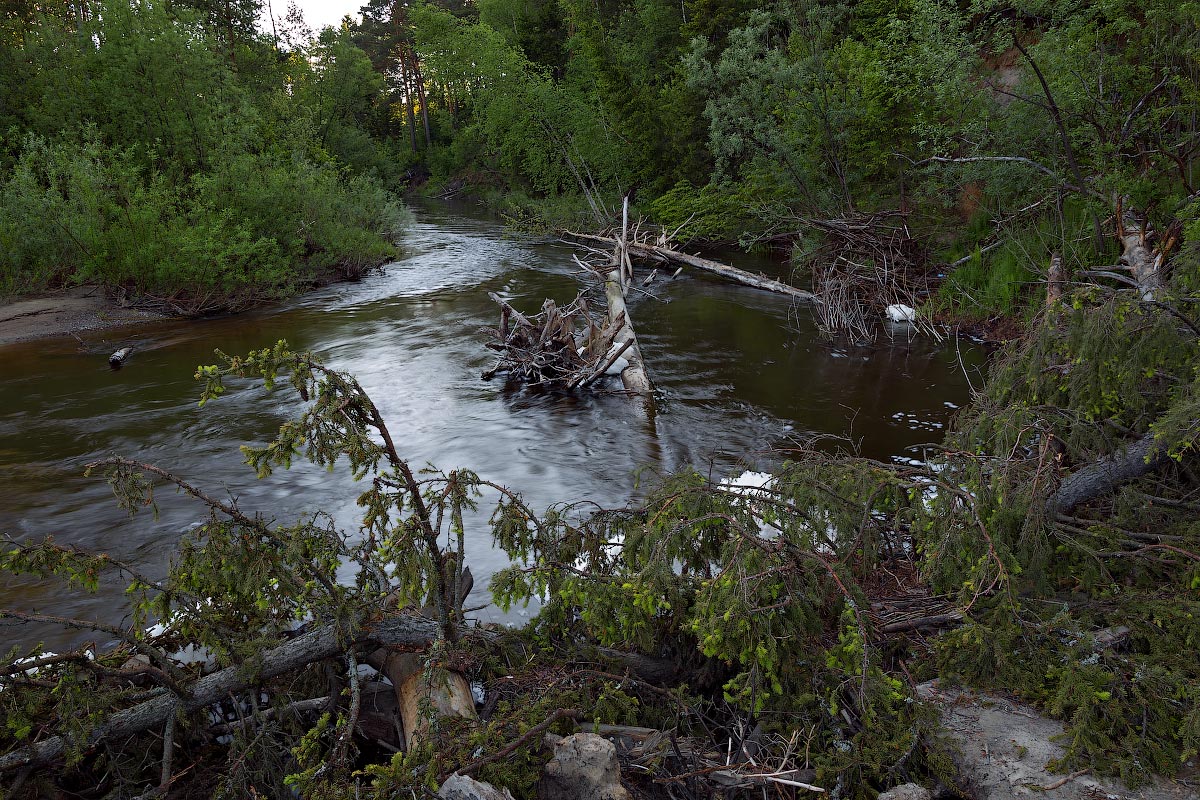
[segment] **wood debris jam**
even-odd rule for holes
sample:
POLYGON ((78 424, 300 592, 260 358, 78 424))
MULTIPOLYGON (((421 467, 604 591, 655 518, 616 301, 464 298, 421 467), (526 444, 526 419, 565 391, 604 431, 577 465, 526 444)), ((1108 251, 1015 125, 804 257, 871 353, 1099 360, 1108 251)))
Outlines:
POLYGON ((492 338, 486 346, 500 354, 497 363, 481 376, 487 381, 504 372, 510 380, 533 386, 569 390, 592 387, 606 374, 620 374, 630 341, 618 342, 618 336, 625 323, 625 313, 606 323, 594 316, 585 298, 581 295, 561 308, 552 300, 546 300, 538 314, 526 316, 493 292, 489 296, 501 306, 500 326, 495 329, 484 329, 492 338))
MULTIPOLYGON (((654 388, 647 374, 626 304, 626 295, 633 286, 632 265, 629 255, 628 202, 625 198, 621 238, 614 240, 612 255, 593 250, 602 260, 585 262, 573 256, 575 262, 587 274, 602 278, 607 308, 607 323, 597 323, 582 293, 560 310, 551 298, 546 300, 539 315, 526 317, 493 292, 488 295, 501 306, 501 321, 498 329, 484 329, 494 338, 487 346, 501 354, 496 366, 481 375, 485 381, 504 371, 510 379, 533 386, 571 390, 593 387, 604 375, 619 376, 623 387, 628 392, 649 397, 654 388)), ((642 286, 648 285, 654 276, 652 272, 642 286)))

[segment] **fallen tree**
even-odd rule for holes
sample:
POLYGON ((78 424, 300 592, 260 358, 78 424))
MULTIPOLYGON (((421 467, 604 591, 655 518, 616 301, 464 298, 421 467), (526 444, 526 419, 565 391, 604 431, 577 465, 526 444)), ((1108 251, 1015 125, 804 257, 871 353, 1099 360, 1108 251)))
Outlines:
MULTIPOLYGON (((101 574, 115 572, 130 581, 133 623, 124 629, 3 608, 0 617, 94 628, 118 639, 120 647, 18 657, 14 650, 0 676, 0 703, 12 735, 0 760, 0 773, 18 771, 18 784, 36 767, 86 764, 120 752, 143 733, 162 728, 164 740, 159 790, 170 788, 173 762, 204 757, 207 725, 195 726, 195 712, 233 705, 238 714, 262 721, 261 697, 293 711, 312 707, 311 697, 293 693, 321 672, 319 662, 343 674, 344 701, 327 684, 313 690, 333 698, 325 708, 338 714, 308 731, 309 742, 287 769, 298 783, 317 793, 354 764, 364 684, 358 668, 374 651, 437 652, 472 641, 492 641, 465 628, 462 608, 471 584, 464 557, 464 512, 485 487, 502 497, 497 519, 536 519, 515 495, 464 470, 418 476, 398 453, 383 417, 357 381, 281 344, 199 369, 203 404, 224 394, 226 377, 287 380, 309 407, 299 420, 282 426, 276 438, 261 448, 244 448, 247 461, 263 477, 301 452, 316 464, 345 463, 357 477, 370 476, 369 489, 358 499, 365 511, 361 532, 344 533, 319 512, 292 524, 277 524, 212 495, 155 465, 114 457, 88 466, 105 473, 121 505, 131 512, 152 504, 156 485, 166 484, 198 500, 207 510, 208 520, 185 537, 165 579, 154 581, 124 562, 45 542, 17 543, 0 555, 0 569, 93 586, 101 574), (356 577, 346 585, 331 577, 348 566, 356 577), (87 714, 55 714, 59 707, 91 709, 87 714), (397 613, 396 608, 420 608, 425 615, 397 613), (298 619, 308 620, 299 633, 293 632, 298 619)), ((420 710, 408 719, 410 737, 426 713, 422 680, 396 687, 401 703, 420 710)), ((432 663, 433 654, 421 660, 421 670, 455 671, 432 663)), ((230 764, 245 764, 234 735, 230 764)), ((144 781, 136 767, 120 780, 144 781)))
MULTIPOLYGON (((768 481, 748 487, 685 470, 646 486, 635 506, 584 513, 569 505, 535 515, 515 494, 465 470, 415 473, 400 455, 378 410, 354 380, 282 345, 198 369, 207 401, 223 394, 227 376, 291 384, 307 410, 264 446, 246 448, 247 463, 264 475, 302 453, 320 465, 340 464, 364 480, 362 528, 346 535, 321 515, 281 525, 209 495, 160 468, 119 458, 100 462, 125 508, 142 509, 163 482, 200 500, 209 520, 185 539, 165 581, 150 580, 129 565, 46 543, 22 544, 0 553, 0 569, 61 577, 85 587, 103 570, 116 570, 130 580, 135 620, 127 630, 105 629, 126 643, 114 652, 15 655, 0 672, 2 767, 17 784, 65 775, 105 793, 170 789, 180 775, 223 774, 224 793, 389 798, 468 774, 531 797, 548 757, 542 734, 572 734, 577 724, 615 739, 625 780, 650 797, 760 791, 767 784, 865 799, 904 781, 953 783, 937 743, 935 717, 915 701, 910 673, 945 675, 1021 692, 1067 722, 1062 768, 1117 772, 1135 779, 1172 768, 1199 746, 1200 670, 1188 647, 1200 607, 1185 587, 1196 585, 1200 552, 1194 521, 1194 366, 1200 341, 1175 316, 1137 298, 1100 292, 1049 310, 1035 337, 1001 359, 986 390, 956 424, 940 464, 885 464, 828 452, 798 450, 768 481), (476 635, 465 620, 467 524, 463 516, 483 491, 497 493, 491 536, 513 563, 492 579, 493 596, 504 608, 537 598, 544 605, 529 631, 476 635), (358 669, 366 661, 392 678, 405 721, 395 739, 377 734, 396 721, 366 706, 369 698, 392 693, 358 669), (1136 458, 1151 429, 1175 467, 1137 472, 1136 458), (174 661, 169 647, 207 647, 215 673, 174 661), (429 618, 394 615, 396 606, 424 609, 429 618), (164 622, 161 636, 143 633, 152 616, 164 622), (1118 458, 1113 440, 1136 443, 1118 458)), ((11 795, 34 797, 41 789, 30 782, 11 795)), ((620 275, 611 270, 608 289, 619 296, 620 275)))
MULTIPOLYGON (((438 638, 440 631, 437 623, 419 616, 396 615, 368 623, 347 642, 345 632, 332 625, 326 625, 263 652, 259 664, 232 666, 198 679, 182 696, 167 692, 111 715, 89 733, 84 740, 71 742, 70 746, 84 750, 121 737, 128 737, 163 725, 178 713, 188 713, 216 704, 232 694, 318 661, 341 655, 349 648, 378 647, 424 648, 438 638)), ((30 746, 0 756, 0 773, 17 769, 44 765, 64 755, 69 743, 62 736, 54 736, 30 746)))
MULTIPOLYGON (((639 259, 676 264, 701 270, 744 285, 786 295, 802 302, 820 301, 813 293, 791 286, 780 281, 753 274, 737 268, 668 248, 661 245, 630 241, 627 246, 628 254, 639 259)), ((620 243, 620 239, 590 234, 583 234, 566 231, 565 235, 575 240, 617 247, 620 243)))
POLYGON ((487 381, 502 371, 512 379, 527 385, 572 390, 590 388, 606 375, 618 375, 626 392, 649 396, 653 390, 636 337, 626 303, 626 295, 632 283, 632 269, 628 249, 630 245, 624 227, 622 239, 613 239, 613 252, 603 265, 583 265, 602 278, 607 306, 607 324, 601 324, 593 317, 587 302, 582 295, 561 309, 550 299, 545 300, 540 314, 525 316, 493 292, 489 296, 502 308, 499 328, 486 330, 493 339, 486 345, 501 354, 496 365, 481 375, 487 381))
POLYGON ((526 317, 493 292, 490 296, 501 308, 501 320, 498 329, 485 329, 492 339, 486 346, 500 354, 497 363, 480 376, 486 381, 503 372, 509 379, 529 385, 567 390, 588 389, 606 375, 621 375, 625 389, 633 391, 648 391, 648 380, 634 384, 646 389, 635 388, 623 376, 631 368, 644 371, 619 287, 619 276, 614 272, 615 295, 608 291, 608 323, 603 325, 595 318, 582 295, 561 309, 551 300, 546 300, 540 313, 526 317))
POLYGON ((626 390, 640 394, 649 394, 652 390, 652 385, 647 375, 643 358, 627 310, 619 273, 615 270, 607 275, 605 285, 610 325, 616 328, 613 351, 615 356, 623 353, 628 363, 620 372, 622 382, 626 390))
POLYGON ((1046 509, 1048 516, 1053 519, 1060 514, 1069 514, 1077 507, 1088 502, 1110 496, 1119 487, 1160 468, 1170 461, 1165 449, 1151 432, 1134 441, 1076 470, 1064 479, 1058 489, 1047 500, 1046 509))

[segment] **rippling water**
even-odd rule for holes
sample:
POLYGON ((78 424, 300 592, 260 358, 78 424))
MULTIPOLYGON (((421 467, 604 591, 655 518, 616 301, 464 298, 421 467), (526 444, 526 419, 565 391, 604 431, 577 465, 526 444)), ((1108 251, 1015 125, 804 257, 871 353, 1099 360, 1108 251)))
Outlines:
MULTIPOLYGON (((955 349, 904 340, 879 348, 840 350, 820 342, 806 310, 765 292, 686 275, 658 287, 659 298, 632 299, 630 308, 658 398, 654 415, 647 417, 638 401, 624 396, 566 397, 516 389, 478 378, 492 362, 478 329, 496 323, 499 312, 486 293, 496 291, 522 310, 537 311, 546 296, 567 303, 581 287, 567 247, 506 235, 497 221, 468 208, 420 207, 399 260, 358 283, 334 286, 270 310, 199 322, 173 322, 87 335, 83 347, 71 337, 0 347, 0 530, 18 538, 45 536, 140 563, 151 574, 161 574, 181 534, 202 515, 195 503, 164 490, 158 494, 160 513, 129 518, 117 509, 105 481, 81 476, 86 462, 114 454, 157 463, 218 494, 236 497, 242 506, 284 520, 320 507, 353 530, 359 490, 347 477, 302 464, 259 482, 241 460, 238 444, 266 441, 302 405, 284 391, 240 390, 198 409, 194 366, 214 362, 213 348, 236 354, 285 338, 296 349, 311 349, 333 367, 354 373, 381 408, 403 455, 419 466, 466 467, 522 493, 534 507, 587 498, 603 505, 621 505, 631 497, 637 468, 703 464, 720 474, 779 461, 778 449, 813 433, 850 437, 865 455, 886 459, 920 456, 912 447, 940 440, 941 431, 969 391, 955 349), (124 370, 110 371, 105 355, 125 343, 137 348, 124 370)), ((125 611, 119 586, 85 597, 34 581, 1 579, 2 606, 120 623, 125 611)), ((468 536, 469 558, 478 580, 475 601, 485 600, 486 577, 505 562, 478 518, 468 536)), ((76 632, 0 623, 0 645, 43 641, 54 648, 82 640, 76 632)), ((779 271, 769 260, 726 254, 744 269, 779 271)), ((977 368, 983 354, 965 346, 960 354, 968 370, 977 368)))

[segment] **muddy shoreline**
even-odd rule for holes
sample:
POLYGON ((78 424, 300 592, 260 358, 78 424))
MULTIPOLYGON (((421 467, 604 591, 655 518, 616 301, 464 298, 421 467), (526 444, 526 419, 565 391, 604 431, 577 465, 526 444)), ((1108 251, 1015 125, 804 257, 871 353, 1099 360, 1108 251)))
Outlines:
POLYGON ((0 304, 0 346, 36 339, 69 336, 169 319, 169 315, 122 306, 100 285, 83 285, 55 291, 15 297, 0 304))

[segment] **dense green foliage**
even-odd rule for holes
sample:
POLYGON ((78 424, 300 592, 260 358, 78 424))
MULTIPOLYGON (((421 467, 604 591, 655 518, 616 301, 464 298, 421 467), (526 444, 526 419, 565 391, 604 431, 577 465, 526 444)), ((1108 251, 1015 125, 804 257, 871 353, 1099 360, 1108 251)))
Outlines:
MULTIPOLYGON (((924 545, 928 573, 936 588, 978 599, 970 625, 944 637, 938 658, 943 672, 1026 695, 1068 722, 1066 767, 1099 766, 1135 783, 1151 772, 1172 773, 1200 749, 1200 671, 1191 655, 1200 640, 1200 540, 1195 473, 1200 414, 1197 402, 1200 331, 1196 324, 1197 299, 1191 289, 1200 271, 1200 255, 1193 246, 1175 260, 1172 284, 1152 301, 1091 286, 1050 307, 1031 327, 1028 338, 993 365, 990 383, 950 435, 943 479, 972 488, 972 505, 983 539, 968 527, 955 529, 933 524, 924 545), (1134 481, 1118 484, 1076 509, 1064 510, 1051 503, 1062 479, 1146 437, 1153 442, 1146 459, 1161 458, 1165 465, 1134 481), (1093 633, 1127 628, 1129 640, 1114 649, 1093 645, 1093 633)), ((938 515, 952 514, 958 501, 941 495, 932 507, 938 515)))
MULTIPOLYGON (((1149 301, 1128 290, 1080 289, 1053 304, 997 362, 987 385, 950 434, 943 458, 927 466, 884 464, 827 452, 797 451, 762 488, 747 490, 713 482, 691 469, 650 481, 636 506, 606 511, 566 503, 536 515, 516 494, 467 471, 415 473, 397 450, 378 410, 353 379, 280 345, 198 369, 207 402, 252 380, 290 386, 307 405, 265 445, 242 448, 246 463, 262 476, 302 456, 327 468, 347 468, 363 482, 361 528, 349 534, 321 515, 276 524, 209 496, 156 468, 119 459, 103 461, 121 503, 132 511, 152 501, 154 482, 176 484, 209 506, 210 518, 184 541, 165 581, 150 581, 129 565, 45 543, 23 543, 0 556, 4 570, 63 579, 77 589, 95 589, 100 574, 116 570, 130 579, 136 614, 129 629, 104 629, 126 642, 115 654, 53 658, 31 677, 14 650, 2 676, 6 751, 55 733, 66 736, 72 771, 114 770, 125 782, 145 782, 147 766, 117 747, 98 759, 82 746, 110 709, 145 695, 107 680, 132 651, 150 659, 165 690, 196 677, 166 656, 164 646, 203 644, 217 662, 257 670, 259 655, 300 619, 334 627, 348 643, 398 604, 425 605, 443 633, 425 654, 425 670, 459 669, 489 688, 494 706, 481 725, 443 718, 411 752, 381 759, 353 742, 358 655, 350 648, 338 661, 351 677, 335 713, 307 726, 293 716, 216 751, 201 746, 203 725, 178 732, 188 758, 229 775, 214 793, 285 795, 291 785, 313 797, 391 797, 433 785, 482 754, 507 753, 481 763, 478 774, 529 795, 545 757, 535 746, 541 730, 571 731, 571 719, 661 727, 710 749, 754 730, 771 745, 759 755, 811 771, 817 783, 858 799, 905 781, 955 780, 932 711, 913 698, 914 673, 1020 693, 1066 723, 1064 768, 1118 774, 1131 783, 1174 770, 1200 749, 1200 674, 1192 654, 1200 640, 1200 530, 1195 502, 1200 331, 1194 320, 1200 256, 1192 246, 1176 259, 1171 282, 1149 301), (460 568, 466 561, 464 516, 483 494, 493 497, 492 536, 514 562, 490 586, 501 606, 538 601, 542 611, 521 634, 474 637, 461 624, 460 568), (1062 486, 1096 462, 1148 437, 1164 465, 1097 491, 1067 508, 1055 503, 1062 486), (882 624, 876 606, 916 597, 920 607, 962 616, 930 649, 882 624), (596 646, 665 658, 677 675, 669 691, 638 680, 596 646), (151 616, 169 621, 165 640, 143 630, 151 616)), ((263 687, 277 709, 320 690, 322 669, 313 665, 263 687)), ((669 777, 693 763, 664 749, 648 776, 669 777)), ((3 616, 42 618, 2 609, 3 616)))
MULTIPOLYGON (((49 661, 35 679, 11 652, 4 679, 5 751, 63 733, 71 766, 146 783, 151 768, 117 746, 98 756, 81 746, 109 709, 135 702, 143 690, 108 680, 133 651, 150 660, 162 693, 190 679, 142 629, 152 616, 172 621, 170 644, 204 644, 219 663, 255 670, 257 655, 300 618, 335 626, 346 643, 399 603, 430 608, 443 636, 427 651, 427 670, 452 666, 487 684, 500 709, 479 726, 445 720, 413 752, 386 760, 353 751, 357 653, 347 646, 330 714, 314 725, 276 726, 222 750, 192 739, 194 762, 229 768, 217 794, 392 796, 429 786, 479 753, 500 751, 568 709, 590 721, 667 727, 710 748, 756 728, 841 797, 866 797, 905 780, 951 779, 931 712, 912 698, 913 672, 1016 692, 1066 723, 1064 768, 1116 773, 1132 783, 1171 770, 1200 752, 1200 517, 1197 451, 1200 440, 1200 204, 1195 201, 1199 19, 1195 5, 980 0, 972 4, 615 0, 365 5, 361 23, 282 47, 252 32, 256 3, 112 3, 95 14, 58 15, 23 5, 2 17, 0 253, 4 290, 95 279, 208 307, 289 290, 331 268, 352 276, 385 256, 398 214, 383 189, 409 167, 428 170, 437 189, 503 193, 522 216, 546 210, 608 221, 625 193, 683 238, 717 240, 799 237, 801 257, 823 252, 817 221, 892 211, 934 263, 954 264, 934 302, 958 317, 1024 313, 1029 335, 1003 352, 933 465, 900 467, 824 452, 796 452, 763 489, 742 492, 688 470, 650 482, 634 507, 600 511, 566 504, 535 515, 517 496, 466 471, 413 473, 357 382, 281 345, 200 369, 207 401, 248 380, 290 382, 306 412, 245 459, 261 475, 304 457, 363 479, 361 530, 346 534, 321 515, 282 525, 203 497, 211 517, 185 541, 166 581, 149 581, 130 566, 42 543, 22 543, 0 556, 0 567, 94 589, 99 573, 116 569, 130 579, 136 614, 118 655, 49 661), (463 515, 484 492, 495 493, 492 536, 513 561, 492 583, 499 604, 542 603, 541 614, 519 637, 463 638, 457 582, 466 559, 463 515), (914 594, 948 613, 932 650, 885 629, 872 604, 914 594), (667 658, 679 669, 678 686, 656 691, 606 665, 595 645, 667 658), (1131 291, 1110 267, 1129 225, 1162 265, 1160 286, 1131 291), (1074 479, 1145 444, 1131 474, 1065 507, 1059 495, 1074 479), (1080 281, 1047 303, 1038 289, 1056 253, 1080 281)), ((543 756, 527 741, 478 773, 528 794, 543 756)), ((145 464, 106 462, 119 498, 131 510, 152 498, 149 475, 180 484, 145 464)), ((328 676, 311 666, 269 687, 275 707, 315 694, 328 676)))
POLYGON ((930 2, 682 2, 619 0, 606 3, 493 0, 459 8, 436 2, 410 9, 375 0, 360 37, 371 38, 387 18, 409 45, 409 84, 416 64, 423 126, 418 126, 408 90, 409 129, 423 127, 427 163, 437 190, 470 191, 504 205, 504 195, 520 197, 523 220, 541 197, 545 216, 574 223, 565 196, 601 223, 612 220, 620 195, 631 194, 642 210, 682 236, 718 241, 821 237, 808 221, 899 209, 929 258, 930 277, 949 261, 960 268, 937 305, 958 317, 982 319, 1034 306, 1052 252, 1064 255, 1068 271, 1113 263, 1115 200, 1165 232, 1171 229, 1186 198, 1194 191, 1200 138, 1192 110, 1200 96, 1196 8, 1166 3, 979 2, 958 5, 930 2))
POLYGON ((383 84, 365 55, 344 34, 332 31, 287 52, 254 31, 260 3, 216 4, 214 8, 241 8, 231 17, 196 4, 108 2, 18 7, 0 20, 0 294, 72 282, 96 282, 167 300, 176 309, 198 312, 284 294, 328 276, 355 277, 390 257, 405 216, 379 179, 394 178, 383 146, 369 136, 366 118, 383 84))
POLYGON ((717 241, 800 241, 802 254, 819 250, 817 220, 899 210, 925 255, 913 267, 948 279, 936 307, 957 317, 982 319, 1034 307, 1051 253, 1063 254, 1068 272, 1114 261, 1117 203, 1168 236, 1196 183, 1199 18, 1193 5, 978 0, 972 4, 833 2, 495 0, 479 2, 368 0, 356 22, 312 36, 293 15, 268 37, 253 30, 262 3, 68 3, 60 10, 18 2, 2 19, 0 78, 1 291, 39 285, 69 277, 117 282, 154 294, 197 282, 217 293, 285 291, 327 269, 353 275, 384 257, 397 217, 377 193, 409 177, 431 177, 434 192, 471 192, 502 207, 524 223, 596 224, 614 219, 622 194, 680 237, 717 241))

